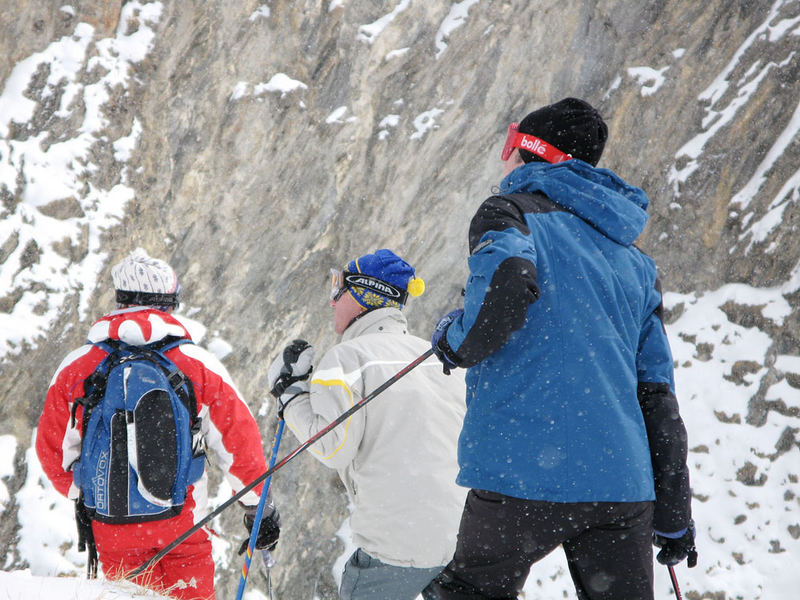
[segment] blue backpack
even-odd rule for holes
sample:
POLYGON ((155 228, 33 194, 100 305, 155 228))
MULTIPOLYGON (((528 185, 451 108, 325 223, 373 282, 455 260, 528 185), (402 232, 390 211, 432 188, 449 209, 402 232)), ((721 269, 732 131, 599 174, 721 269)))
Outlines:
POLYGON ((186 497, 187 487, 203 475, 205 458, 200 441, 200 427, 192 383, 163 353, 190 340, 171 337, 149 345, 137 346, 114 340, 94 343, 109 354, 84 382, 85 396, 74 402, 72 416, 74 425, 76 406, 83 405, 81 456, 72 468, 75 482, 82 492, 82 500, 91 518, 106 523, 137 523, 169 518, 180 513, 186 497))

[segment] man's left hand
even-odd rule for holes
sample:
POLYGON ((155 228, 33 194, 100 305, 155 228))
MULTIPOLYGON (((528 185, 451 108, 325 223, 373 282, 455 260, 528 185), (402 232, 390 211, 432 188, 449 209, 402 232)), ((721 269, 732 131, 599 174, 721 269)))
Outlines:
POLYGON ((695 530, 693 521, 683 534, 679 537, 668 537, 660 532, 655 532, 653 542, 655 546, 661 548, 656 557, 659 563, 669 566, 673 566, 688 558, 687 565, 690 569, 697 565, 697 554, 695 546, 695 530))
MULTIPOLYGON (((281 522, 279 513, 274 506, 270 505, 265 507, 259 527, 257 538, 255 544, 255 549, 266 549, 270 551, 274 550, 277 544, 279 538, 281 522)), ((255 521, 255 508, 247 508, 244 517, 244 524, 248 531, 251 532, 255 521)), ((243 555, 249 544, 249 538, 243 541, 238 553, 243 555)))
POLYGON ((278 399, 278 416, 283 419, 283 412, 288 403, 301 394, 308 392, 309 386, 308 380, 313 369, 312 364, 314 357, 314 347, 304 340, 298 339, 285 347, 282 353, 273 361, 268 370, 268 382, 271 394, 278 399))

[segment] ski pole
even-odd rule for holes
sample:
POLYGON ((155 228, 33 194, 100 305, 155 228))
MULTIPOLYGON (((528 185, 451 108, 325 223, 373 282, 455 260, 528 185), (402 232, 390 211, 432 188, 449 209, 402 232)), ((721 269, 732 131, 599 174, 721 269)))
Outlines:
POLYGON ((272 474, 284 466, 300 453, 343 422, 390 386, 427 359, 433 354, 433 348, 429 349, 343 413, 327 426, 315 434, 291 452, 273 467, 269 469, 223 503, 147 561, 126 575, 126 579, 132 579, 149 568, 217 515, 254 488, 272 474))
MULTIPOLYGON (((272 478, 271 474, 265 481, 261 494, 255 515, 248 544, 236 597, 236 600, 241 600, 243 595, 251 563, 253 550, 258 536, 259 529, 267 499, 272 478)), ((285 424, 284 420, 280 419, 278 424, 268 468, 272 469, 276 463, 277 455, 285 424)), ((274 564, 268 550, 264 549, 261 553, 268 569, 274 564)))
POLYGON ((677 600, 683 600, 675 573, 674 569, 672 565, 668 565, 668 568, 673 587, 677 600))

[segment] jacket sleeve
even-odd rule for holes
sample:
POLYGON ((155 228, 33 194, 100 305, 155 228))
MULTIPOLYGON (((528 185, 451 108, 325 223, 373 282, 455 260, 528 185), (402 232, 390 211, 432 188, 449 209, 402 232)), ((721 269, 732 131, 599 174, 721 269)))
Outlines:
POLYGON ((654 519, 654 530, 666 533, 681 531, 688 526, 691 518, 691 494, 687 462, 688 446, 686 429, 680 415, 678 404, 674 389, 672 356, 662 319, 663 315, 660 287, 657 280, 650 298, 650 308, 642 328, 637 356, 638 384, 638 397, 647 432, 653 469, 656 499, 654 519))
POLYGON ((73 483, 72 464, 80 457, 81 445, 82 408, 78 407, 73 424, 71 412, 74 401, 84 395, 83 383, 86 375, 92 373, 105 354, 101 351, 87 345, 71 353, 64 359, 54 375, 47 393, 42 413, 38 423, 35 445, 38 458, 45 474, 59 493, 71 499, 78 499, 80 491, 73 483))
MULTIPOLYGON (((262 441, 258 426, 249 408, 242 398, 226 368, 218 359, 204 349, 193 344, 184 344, 171 351, 170 356, 192 381, 197 402, 198 412, 201 419, 201 429, 211 461, 219 467, 235 493, 263 474, 266 470, 262 441), (180 358, 180 353, 194 360, 190 362, 180 358)), ((257 504, 262 484, 242 497, 241 503, 250 506, 257 504)))
POLYGON ((540 293, 537 281, 536 252, 524 214, 513 200, 505 197, 493 196, 483 203, 472 220, 469 233, 470 252, 469 265, 469 276, 465 289, 464 313, 449 326, 444 339, 448 354, 458 366, 467 367, 475 365, 498 350, 505 344, 512 333, 524 325, 530 305, 538 299, 540 293))
POLYGON ((68 498, 77 499, 79 494, 77 487, 73 485, 73 476, 69 468, 72 462, 79 457, 81 445, 80 424, 72 425, 69 404, 65 397, 64 383, 56 380, 49 388, 36 433, 36 451, 43 470, 57 491, 68 498))
MULTIPOLYGON (((363 398, 364 390, 361 366, 355 352, 340 345, 326 353, 315 370, 310 385, 310 392, 293 400, 283 413, 286 423, 300 441, 305 441, 326 427, 363 398)), ((366 415, 364 410, 359 410, 316 442, 309 449, 313 456, 325 465, 334 469, 346 468, 355 458, 364 433, 366 415)))

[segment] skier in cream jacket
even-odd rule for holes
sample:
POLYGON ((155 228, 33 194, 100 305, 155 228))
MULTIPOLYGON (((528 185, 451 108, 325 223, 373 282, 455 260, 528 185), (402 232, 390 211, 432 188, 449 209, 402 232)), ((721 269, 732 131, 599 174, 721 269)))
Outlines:
MULTIPOLYGON (((452 556, 466 491, 455 484, 457 472, 456 447, 465 409, 465 385, 462 375, 444 376, 441 365, 434 358, 419 365, 309 448, 322 464, 337 470, 352 502, 350 524, 356 549, 345 566, 339 595, 344 599, 393 598, 433 597, 427 587, 452 556)), ((408 333, 406 319, 401 310, 408 296, 418 296, 424 289, 423 280, 415 277, 413 267, 389 250, 380 250, 350 262, 343 271, 332 270, 331 302, 336 333, 343 335, 340 343, 327 351, 311 373, 314 349, 303 340, 294 340, 270 366, 269 382, 287 424, 299 440, 307 440, 427 350, 430 343, 408 333)))

